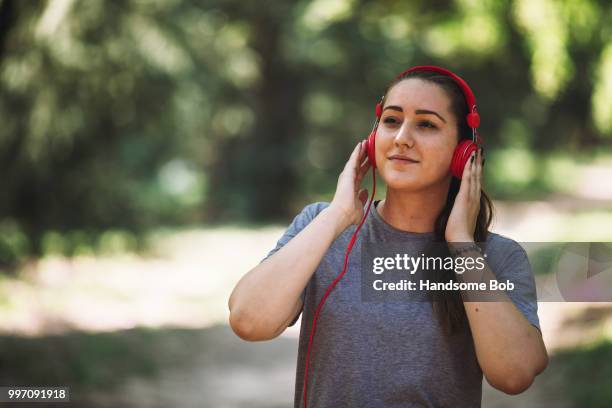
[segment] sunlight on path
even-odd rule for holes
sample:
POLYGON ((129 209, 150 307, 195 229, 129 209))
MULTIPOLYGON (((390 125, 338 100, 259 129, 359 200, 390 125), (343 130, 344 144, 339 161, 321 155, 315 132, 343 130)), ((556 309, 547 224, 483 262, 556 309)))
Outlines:
POLYGON ((282 232, 280 227, 248 231, 230 228, 179 232, 156 238, 152 256, 142 257, 128 255, 100 258, 82 256, 71 259, 53 257, 45 258, 23 271, 24 278, 19 280, 6 278, 0 282, 0 296, 5 300, 0 306, 0 331, 29 335, 61 332, 68 329, 91 331, 102 331, 132 328, 137 326, 156 327, 168 325, 188 327, 204 327, 228 320, 227 302, 231 289, 242 275, 270 250, 282 232))
MULTIPOLYGON (((113 393, 92 390, 84 395, 90 406, 107 407, 201 406, 204 401, 211 406, 236 407, 286 407, 292 404, 300 321, 270 342, 251 343, 240 340, 227 325, 228 317, 227 300, 236 282, 270 252, 286 226, 271 226, 258 229, 245 229, 229 227, 164 232, 152 237, 153 246, 147 255, 139 256, 128 254, 104 257, 46 258, 23 269, 21 279, 0 278, 0 332, 25 336, 37 336, 74 330, 99 332, 144 327, 185 327, 199 329, 205 336, 187 351, 194 356, 177 367, 164 367, 162 375, 154 381, 139 377, 126 378, 122 386, 113 393)), ((556 205, 545 202, 517 203, 497 203, 498 214, 492 230, 519 241, 547 241, 564 240, 569 231, 587 238, 592 225, 576 226, 573 202, 559 200, 556 205)), ((539 313, 544 339, 551 354, 559 349, 588 343, 603 337, 612 338, 612 304, 539 303, 539 313)), ((483 406, 501 407, 524 406, 549 406, 564 407, 562 397, 555 401, 556 390, 563 385, 556 369, 550 369, 526 392, 516 397, 507 396, 483 383, 483 406)), ((612 232, 612 221, 604 216, 595 219, 594 225, 601 231, 612 232)), ((172 355, 173 351, 159 350, 159 354, 172 355)))
MULTIPOLYGON (((0 331, 24 335, 37 335, 62 332, 66 330, 103 331, 141 327, 175 326, 201 328, 217 324, 227 324, 228 315, 227 300, 237 281, 263 258, 274 245, 284 230, 283 225, 256 229, 244 229, 232 227, 175 231, 160 233, 152 237, 153 246, 149 254, 141 257, 128 254, 106 257, 81 256, 72 259, 49 257, 27 267, 23 272, 24 278, 19 280, 7 278, 0 280, 0 331)), ((560 200, 556 205, 544 202, 516 203, 496 202, 498 212, 493 227, 494 231, 520 241, 553 240, 555 236, 563 236, 572 208, 572 202, 560 200)), ((548 346, 567 345, 556 339, 562 317, 586 305, 575 304, 540 304, 540 317, 548 346)), ((284 333, 284 337, 297 338, 299 334, 299 322, 284 333)))

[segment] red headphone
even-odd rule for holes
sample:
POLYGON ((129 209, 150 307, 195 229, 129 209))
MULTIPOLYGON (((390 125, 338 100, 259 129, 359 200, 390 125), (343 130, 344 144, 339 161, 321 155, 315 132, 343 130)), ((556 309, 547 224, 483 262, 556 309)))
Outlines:
MULTIPOLYGON (((433 71, 450 77, 455 81, 462 91, 469 108, 469 112, 466 118, 468 126, 472 129, 472 140, 462 140, 457 146, 454 152, 450 167, 452 175, 461 180, 464 167, 473 152, 481 148, 481 139, 477 132, 480 122, 480 117, 476 110, 475 97, 472 91, 466 82, 460 77, 448 70, 435 66, 415 66, 398 75, 396 79, 400 79, 412 72, 417 71, 433 71)), ((366 141, 367 154, 371 165, 376 169, 375 150, 375 139, 379 121, 382 114, 384 97, 376 105, 376 119, 372 130, 366 141)))
MULTIPOLYGON (((343 270, 327 288, 315 311, 308 344, 305 360, 303 395, 304 408, 308 406, 307 396, 310 356, 316 330, 317 319, 327 298, 333 289, 346 273, 349 255, 356 240, 359 231, 367 217, 376 192, 376 182, 375 171, 376 167, 375 154, 375 139, 377 127, 382 114, 384 95, 376 106, 376 119, 372 130, 366 141, 368 159, 372 165, 373 189, 367 208, 361 221, 356 229, 346 250, 343 270)), ((476 129, 480 123, 480 117, 476 110, 475 98, 473 93, 465 81, 450 71, 436 66, 416 66, 403 72, 395 79, 399 79, 414 71, 432 71, 449 76, 459 85, 464 95, 470 111, 467 116, 467 124, 472 130, 472 140, 462 140, 455 149, 451 163, 451 171, 454 176, 461 179, 464 167, 473 152, 481 147, 481 140, 476 129)))

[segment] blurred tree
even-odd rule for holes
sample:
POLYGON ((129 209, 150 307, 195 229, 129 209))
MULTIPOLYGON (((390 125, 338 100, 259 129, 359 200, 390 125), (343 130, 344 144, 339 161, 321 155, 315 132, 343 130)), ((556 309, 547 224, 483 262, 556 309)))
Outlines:
POLYGON ((173 33, 171 25, 163 26, 163 19, 148 14, 154 12, 161 14, 167 10, 137 3, 52 1, 47 3, 3 1, 2 19, 13 23, 3 27, 2 85, 0 114, 5 125, 1 131, 0 160, 4 182, 0 211, 1 217, 14 219, 30 239, 32 253, 40 254, 43 233, 49 230, 65 231, 74 229, 101 230, 113 227, 123 227, 138 231, 161 221, 180 222, 192 219, 194 215, 180 213, 186 208, 176 196, 175 185, 181 183, 181 173, 172 178, 160 178, 164 165, 179 157, 190 163, 197 156, 186 154, 189 143, 200 136, 187 126, 194 122, 180 122, 177 94, 193 85, 191 57, 173 33))
MULTIPOLYGON (((304 133, 301 105, 304 97, 304 83, 303 68, 292 63, 287 57, 282 42, 284 34, 293 24, 293 6, 289 1, 267 2, 266 7, 240 2, 225 2, 221 8, 225 14, 233 16, 232 21, 223 30, 243 30, 248 39, 244 44, 245 48, 252 51, 241 64, 251 64, 257 72, 257 81, 247 82, 228 78, 232 83, 216 108, 220 110, 229 105, 243 104, 243 108, 249 116, 254 118, 252 126, 236 137, 219 137, 215 147, 215 157, 210 164, 210 192, 207 205, 210 219, 215 219, 219 216, 238 218, 245 216, 260 220, 275 220, 286 219, 290 214, 287 204, 299 189, 296 163, 303 145, 304 133)), ((228 121, 240 120, 240 112, 226 113, 228 121)))
POLYGON ((474 87, 483 119, 482 131, 495 160, 488 160, 491 172, 489 189, 500 195, 521 193, 528 185, 544 188, 538 178, 544 170, 544 155, 583 151, 609 145, 612 129, 612 9, 605 0, 468 0, 406 1, 324 0, 274 1, 261 4, 231 0, 159 0, 103 1, 53 0, 45 2, 0 1, 0 170, 3 177, 0 216, 0 257, 12 252, 43 253, 45 234, 81 230, 88 236, 115 227, 139 233, 155 225, 236 220, 285 221, 303 206, 304 197, 324 197, 335 189, 337 177, 355 143, 368 135, 373 117, 373 107, 388 82, 403 69, 416 64, 439 64, 459 72, 474 87))

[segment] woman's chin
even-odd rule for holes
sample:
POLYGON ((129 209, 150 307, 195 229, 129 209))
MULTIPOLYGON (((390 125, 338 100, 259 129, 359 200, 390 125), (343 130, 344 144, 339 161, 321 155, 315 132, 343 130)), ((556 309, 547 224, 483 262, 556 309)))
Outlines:
POLYGON ((436 177, 431 174, 425 175, 421 172, 417 170, 405 171, 398 171, 394 169, 385 169, 385 173, 381 172, 381 176, 388 188, 403 190, 419 190, 437 185, 449 186, 447 180, 450 180, 450 172, 446 175, 439 175, 436 177))
POLYGON ((452 177, 450 171, 445 175, 434 177, 429 173, 426 177, 420 172, 400 172, 386 169, 388 170, 380 175, 382 177, 388 189, 405 190, 409 190, 414 191, 436 187, 448 189, 449 184, 452 177))
POLYGON ((418 174, 414 172, 413 173, 401 172, 396 172, 392 171, 387 173, 383 178, 388 188, 399 189, 415 189, 423 184, 423 180, 419 179, 418 174))

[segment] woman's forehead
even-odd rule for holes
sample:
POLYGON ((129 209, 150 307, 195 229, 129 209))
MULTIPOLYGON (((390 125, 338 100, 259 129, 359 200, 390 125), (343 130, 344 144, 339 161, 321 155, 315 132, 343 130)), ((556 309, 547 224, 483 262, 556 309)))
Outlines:
POLYGON ((450 100, 445 91, 438 85, 434 83, 417 78, 411 78, 399 82, 392 87, 385 98, 385 106, 392 105, 400 106, 405 110, 425 109, 444 112, 450 115, 450 100))

